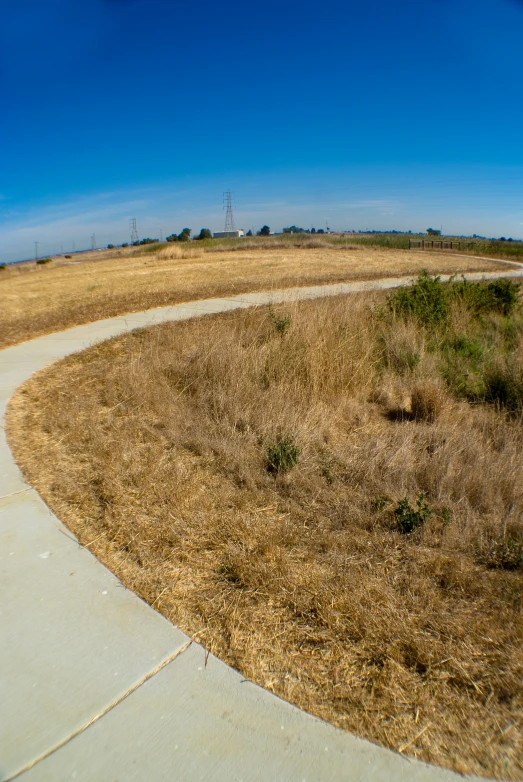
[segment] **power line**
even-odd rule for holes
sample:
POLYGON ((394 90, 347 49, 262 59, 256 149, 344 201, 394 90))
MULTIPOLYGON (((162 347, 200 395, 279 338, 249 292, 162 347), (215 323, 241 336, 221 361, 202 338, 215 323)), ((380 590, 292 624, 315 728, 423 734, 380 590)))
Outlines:
POLYGON ((224 232, 234 232, 235 230, 233 212, 232 203, 233 205, 233 196, 231 191, 226 191, 223 195, 223 199, 224 203, 223 207, 226 212, 225 225, 224 232))

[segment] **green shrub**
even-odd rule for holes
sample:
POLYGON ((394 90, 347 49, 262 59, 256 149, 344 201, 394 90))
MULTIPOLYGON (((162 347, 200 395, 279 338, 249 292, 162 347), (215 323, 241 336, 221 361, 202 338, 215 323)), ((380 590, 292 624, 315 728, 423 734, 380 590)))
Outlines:
POLYGON ((445 347, 452 351, 461 358, 467 359, 471 359, 475 361, 480 361, 483 355, 483 348, 481 343, 479 340, 459 335, 445 343, 445 347))
POLYGON ((0 271, 6 269, 6 264, 4 263, 0 263, 0 271))
POLYGON ((444 526, 449 526, 451 522, 452 518, 452 514, 451 510, 447 507, 443 507, 441 511, 441 516, 444 526))
POLYGON ((387 495, 379 495, 374 497, 371 503, 372 510, 378 513, 384 511, 386 507, 390 504, 391 498, 387 495))
POLYGON ((505 537, 497 540, 492 541, 489 551, 487 552, 486 561, 487 566, 491 568, 498 568, 508 570, 514 570, 523 568, 523 535, 518 536, 509 534, 505 537))
POLYGON ((425 494, 419 493, 416 503, 416 509, 411 506, 408 496, 399 501, 394 511, 394 515, 400 531, 404 534, 410 534, 423 525, 428 518, 432 515, 432 511, 425 501, 425 494))
POLYGON ((412 286, 396 290, 389 296, 388 303, 390 311, 402 316, 411 316, 425 324, 440 323, 446 321, 449 313, 449 305, 452 300, 462 301, 469 310, 477 315, 489 312, 498 312, 506 317, 512 313, 518 301, 520 284, 502 278, 488 283, 470 283, 464 276, 461 281, 443 285, 439 276, 431 277, 427 271, 423 271, 412 286))
POLYGON ((71 259, 72 257, 72 255, 65 255, 65 257, 64 255, 65 259, 71 259))
POLYGON ((53 259, 49 257, 47 258, 45 258, 37 259, 36 262, 37 265, 42 265, 50 263, 53 259))
POLYGON ((512 312, 518 300, 520 284, 507 279, 500 279, 487 283, 470 283, 464 277, 462 281, 454 283, 451 287, 452 296, 462 300, 469 309, 477 314, 495 311, 507 316, 512 312))
POLYGON ((495 404, 512 415, 520 415, 523 411, 523 370, 507 362, 503 365, 499 364, 493 367, 487 368, 484 374, 484 397, 485 401, 495 404))
POLYGON ((281 438, 275 443, 267 445, 267 468, 269 472, 279 473, 288 471, 297 464, 300 454, 300 450, 290 438, 281 438))
POLYGON ((439 276, 432 278, 425 269, 412 286, 396 290, 388 298, 389 310, 401 316, 411 316, 425 324, 437 323, 445 320, 448 315, 448 299, 446 291, 439 276))
POLYGON ((277 332, 282 336, 285 334, 289 327, 291 322, 291 316, 288 314, 284 316, 280 317, 271 311, 269 317, 277 332))

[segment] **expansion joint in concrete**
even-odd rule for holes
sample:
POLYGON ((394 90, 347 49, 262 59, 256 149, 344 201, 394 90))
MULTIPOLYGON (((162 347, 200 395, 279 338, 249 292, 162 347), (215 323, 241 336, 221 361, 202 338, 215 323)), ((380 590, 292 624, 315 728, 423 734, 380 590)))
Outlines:
POLYGON ((24 493, 32 492, 37 493, 35 489, 32 487, 28 486, 26 488, 0 496, 0 501, 4 499, 24 493))
POLYGON ((144 676, 129 689, 92 718, 69 735, 7 778, 2 782, 10 782, 20 777, 23 773, 28 771, 45 759, 60 749, 101 719, 163 669, 179 657, 192 645, 193 641, 190 639, 177 650, 144 676))

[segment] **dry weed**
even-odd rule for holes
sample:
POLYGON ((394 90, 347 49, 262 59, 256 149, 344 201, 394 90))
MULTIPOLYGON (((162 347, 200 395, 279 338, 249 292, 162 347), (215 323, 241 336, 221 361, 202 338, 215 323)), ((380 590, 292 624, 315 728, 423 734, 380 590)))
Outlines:
POLYGON ((157 255, 158 260, 167 260, 197 258, 201 258, 203 254, 201 250, 185 243, 178 245, 172 245, 159 251, 157 255))
POLYGON ((436 377, 430 377, 418 380, 414 385, 411 392, 411 400, 410 405, 412 414, 415 420, 433 423, 440 415, 448 399, 448 395, 441 381, 436 377))

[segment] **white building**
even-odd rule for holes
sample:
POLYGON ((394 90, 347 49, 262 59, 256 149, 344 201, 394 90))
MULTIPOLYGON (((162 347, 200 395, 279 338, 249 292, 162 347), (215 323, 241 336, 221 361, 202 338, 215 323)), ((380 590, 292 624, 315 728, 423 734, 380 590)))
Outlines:
POLYGON ((245 233, 243 229, 237 229, 239 230, 217 232, 213 233, 213 238, 237 238, 245 236, 245 233))

